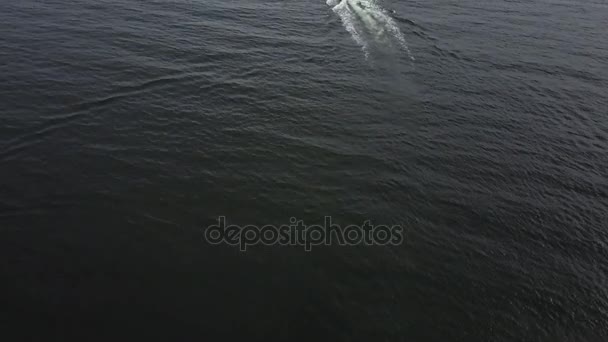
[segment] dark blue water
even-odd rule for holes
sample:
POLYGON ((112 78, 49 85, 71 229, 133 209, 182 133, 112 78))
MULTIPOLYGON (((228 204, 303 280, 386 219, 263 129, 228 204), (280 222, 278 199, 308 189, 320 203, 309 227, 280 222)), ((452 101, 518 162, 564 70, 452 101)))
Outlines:
POLYGON ((423 341, 605 341, 608 334, 608 5, 603 0, 473 1, 371 1, 277 0, 96 0, 2 0, 0 12, 0 329, 18 332, 23 340, 78 338, 88 340, 128 337, 187 340, 217 337, 229 340, 423 341), (293 216, 315 224, 329 214, 338 224, 402 224, 407 236, 401 246, 319 247, 308 253, 299 247, 256 246, 243 253, 230 246, 210 246, 201 232, 221 215, 238 224, 283 224, 293 216))

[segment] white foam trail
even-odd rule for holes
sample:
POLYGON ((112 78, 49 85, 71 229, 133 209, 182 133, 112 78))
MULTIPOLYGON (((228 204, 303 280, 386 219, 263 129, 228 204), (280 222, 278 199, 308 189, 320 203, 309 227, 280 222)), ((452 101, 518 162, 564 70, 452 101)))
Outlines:
POLYGON ((381 29, 378 25, 379 24, 372 14, 365 10, 358 4, 352 5, 350 1, 346 1, 346 3, 356 14, 362 21, 365 26, 369 31, 377 36, 381 29))
POLYGON ((391 16, 387 14, 385 10, 378 7, 374 4, 377 8, 377 12, 381 14, 382 19, 384 20, 386 29, 397 39, 399 43, 406 52, 411 60, 414 61, 415 59, 410 50, 404 35, 400 30, 397 23, 391 16))
POLYGON ((355 25, 355 17, 347 4, 347 0, 327 0, 327 4, 334 7, 331 9, 339 16, 342 22, 344 27, 351 35, 353 39, 357 44, 361 46, 367 60, 369 55, 368 48, 368 44, 363 38, 359 31, 355 25))
POLYGON ((394 19, 382 8, 377 4, 376 0, 327 0, 326 2, 340 18, 346 30, 350 33, 352 37, 362 48, 367 58, 369 54, 369 45, 372 43, 380 43, 392 40, 396 40, 398 44, 405 50, 411 60, 415 60, 409 48, 405 38, 394 19))

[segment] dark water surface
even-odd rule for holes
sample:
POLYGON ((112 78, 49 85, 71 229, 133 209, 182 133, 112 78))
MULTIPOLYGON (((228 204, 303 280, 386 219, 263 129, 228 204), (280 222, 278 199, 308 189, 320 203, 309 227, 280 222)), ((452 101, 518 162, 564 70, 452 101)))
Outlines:
POLYGON ((385 0, 358 10, 355 2, 327 5, 324 0, 144 0, 1 0, 0 13, 0 329, 12 327, 24 337, 79 337, 88 340, 129 336, 191 340, 214 336, 255 340, 402 341, 606 341, 608 334, 608 6, 604 0, 473 1, 385 0), (310 254, 297 247, 252 247, 245 254, 230 246, 209 246, 201 231, 221 215, 238 224, 283 224, 294 216, 313 224, 329 214, 340 224, 371 222, 404 225, 408 236, 399 247, 317 247, 310 254))

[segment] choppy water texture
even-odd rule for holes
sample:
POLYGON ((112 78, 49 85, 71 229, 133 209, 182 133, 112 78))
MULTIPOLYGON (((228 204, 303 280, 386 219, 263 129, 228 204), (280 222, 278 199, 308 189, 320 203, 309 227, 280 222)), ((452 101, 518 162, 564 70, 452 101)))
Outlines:
POLYGON ((356 341, 605 341, 608 333, 608 116, 608 91, 608 4, 599 0, 479 1, 311 0, 149 1, 121 0, 0 1, 0 326, 18 329, 21 336, 106 337, 123 330, 142 337, 177 339, 214 336, 256 339, 356 341), (204 244, 201 230, 221 214, 233 223, 286 223, 292 215, 313 224, 329 214, 340 224, 371 222, 404 225, 407 241, 400 247, 318 247, 310 253, 291 247, 253 247, 245 255, 232 248, 204 244))

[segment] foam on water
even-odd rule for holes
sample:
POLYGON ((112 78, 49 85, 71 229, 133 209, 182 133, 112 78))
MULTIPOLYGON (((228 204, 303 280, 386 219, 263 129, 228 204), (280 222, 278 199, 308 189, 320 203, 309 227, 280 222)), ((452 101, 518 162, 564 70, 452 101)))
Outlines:
POLYGON ((377 4, 376 0, 327 0, 326 2, 340 18, 346 30, 350 33, 352 37, 361 47, 367 59, 369 56, 371 45, 390 45, 394 40, 404 50, 412 61, 415 60, 409 48, 405 38, 394 19, 381 7, 377 4))
POLYGON ((367 42, 361 35, 358 28, 355 25, 356 19, 351 11, 347 5, 347 1, 343 0, 327 0, 327 4, 332 7, 333 11, 339 16, 342 22, 344 27, 351 35, 353 39, 359 45, 360 45, 365 55, 366 59, 368 58, 369 54, 368 46, 367 42))

